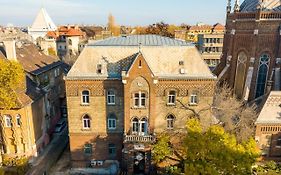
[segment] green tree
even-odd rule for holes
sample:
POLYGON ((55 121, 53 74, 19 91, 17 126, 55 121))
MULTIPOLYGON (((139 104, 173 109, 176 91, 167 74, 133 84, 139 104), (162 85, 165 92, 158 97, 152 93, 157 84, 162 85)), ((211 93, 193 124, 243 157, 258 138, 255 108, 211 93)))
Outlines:
POLYGON ((15 61, 11 61, 0 59, 0 107, 4 109, 10 109, 16 106, 16 95, 15 90, 23 83, 24 75, 24 71, 22 67, 19 63, 15 61))
POLYGON ((172 138, 165 134, 161 136, 153 147, 152 151, 155 162, 159 165, 162 161, 170 159, 174 161, 178 160, 178 169, 183 169, 185 174, 198 175, 210 174, 214 175, 235 174, 243 175, 250 174, 252 165, 255 163, 259 153, 256 147, 256 143, 253 139, 249 139, 247 142, 239 143, 236 141, 236 137, 232 134, 226 133, 223 127, 218 125, 211 126, 205 132, 203 129, 199 120, 197 119, 190 119, 187 123, 187 131, 185 136, 178 137, 182 142, 173 143, 172 138))

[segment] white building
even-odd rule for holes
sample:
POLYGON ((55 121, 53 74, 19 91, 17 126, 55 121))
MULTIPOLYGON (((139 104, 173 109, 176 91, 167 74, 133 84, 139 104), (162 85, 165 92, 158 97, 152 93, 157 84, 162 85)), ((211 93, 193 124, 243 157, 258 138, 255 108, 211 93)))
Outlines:
POLYGON ((57 27, 52 20, 45 9, 43 8, 41 8, 33 23, 31 27, 28 28, 28 32, 32 37, 35 41, 38 37, 44 37, 47 33, 49 31, 56 31, 57 29, 57 27))

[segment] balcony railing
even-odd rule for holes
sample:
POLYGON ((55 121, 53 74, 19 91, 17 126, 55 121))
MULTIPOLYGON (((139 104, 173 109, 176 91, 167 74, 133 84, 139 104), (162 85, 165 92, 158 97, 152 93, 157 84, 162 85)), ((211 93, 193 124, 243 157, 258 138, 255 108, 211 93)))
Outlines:
POLYGON ((145 136, 137 135, 124 135, 124 142, 137 142, 148 143, 146 142, 154 143, 156 141, 156 137, 153 135, 143 135, 145 136))

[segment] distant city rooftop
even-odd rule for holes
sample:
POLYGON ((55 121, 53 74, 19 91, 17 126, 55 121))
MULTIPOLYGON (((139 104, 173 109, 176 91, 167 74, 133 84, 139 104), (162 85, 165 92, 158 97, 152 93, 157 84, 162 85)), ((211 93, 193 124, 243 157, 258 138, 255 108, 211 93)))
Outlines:
POLYGON ((161 36, 157 35, 132 35, 130 36, 125 36, 110 38, 104 40, 93 42, 88 44, 88 46, 141 46, 139 45, 144 46, 193 46, 193 44, 184 41, 161 36))

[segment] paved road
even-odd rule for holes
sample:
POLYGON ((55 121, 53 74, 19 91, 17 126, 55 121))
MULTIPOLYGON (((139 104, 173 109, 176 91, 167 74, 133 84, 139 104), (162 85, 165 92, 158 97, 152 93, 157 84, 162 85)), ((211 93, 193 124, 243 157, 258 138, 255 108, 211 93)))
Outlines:
POLYGON ((59 134, 55 134, 54 137, 41 156, 37 158, 37 159, 32 168, 28 171, 26 175, 42 175, 45 173, 46 175, 50 173, 49 172, 50 168, 54 165, 68 144, 69 141, 68 136, 68 129, 66 126, 63 131, 59 134))

